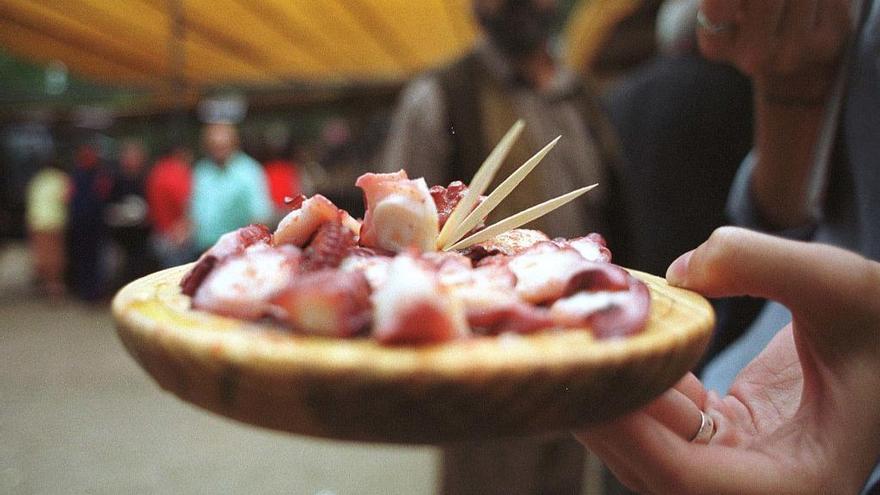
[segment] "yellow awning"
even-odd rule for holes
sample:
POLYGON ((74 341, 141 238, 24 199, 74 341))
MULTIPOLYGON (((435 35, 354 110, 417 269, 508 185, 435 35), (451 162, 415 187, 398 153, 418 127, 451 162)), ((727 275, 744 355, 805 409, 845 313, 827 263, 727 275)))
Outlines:
POLYGON ((19 57, 42 63, 60 59, 71 72, 95 82, 158 89, 174 87, 173 80, 184 87, 197 90, 212 86, 234 84, 261 85, 291 82, 397 81, 458 56, 471 45, 477 32, 470 11, 470 0, 69 0, 60 1, 0 0, 0 47, 19 57))

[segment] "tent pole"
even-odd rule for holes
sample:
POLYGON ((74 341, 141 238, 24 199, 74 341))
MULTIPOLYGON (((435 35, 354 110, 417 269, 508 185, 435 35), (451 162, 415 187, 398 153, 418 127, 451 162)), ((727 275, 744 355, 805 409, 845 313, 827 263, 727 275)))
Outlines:
POLYGON ((186 28, 182 0, 167 0, 169 23, 168 53, 169 83, 170 96, 173 102, 172 120, 169 127, 172 134, 179 136, 186 127, 186 103, 188 89, 185 74, 186 57, 184 40, 186 33, 186 28))

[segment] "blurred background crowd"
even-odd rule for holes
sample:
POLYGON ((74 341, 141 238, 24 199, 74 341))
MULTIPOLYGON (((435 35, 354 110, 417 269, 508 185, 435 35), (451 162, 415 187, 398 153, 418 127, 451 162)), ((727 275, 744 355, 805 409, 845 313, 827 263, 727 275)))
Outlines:
MULTIPOLYGON (((217 236, 197 237, 204 229, 225 231, 236 228, 242 222, 276 223, 287 210, 283 199, 319 191, 356 213, 361 206, 352 189, 355 176, 367 170, 383 126, 378 114, 318 117, 292 110, 295 120, 253 112, 245 117, 246 109, 238 106, 230 115, 209 115, 211 104, 227 105, 230 99, 205 101, 200 115, 159 114, 127 122, 117 116, 97 129, 79 126, 76 122, 34 119, 32 115, 3 123, 2 235, 5 242, 26 241, 31 249, 36 287, 52 299, 68 295, 86 301, 104 301, 125 283, 155 270, 194 260, 217 236), (226 212, 239 210, 237 219, 206 218, 193 212, 204 212, 206 206, 224 204, 229 188, 217 183, 214 192, 202 188, 205 197, 193 197, 193 176, 201 160, 222 162, 235 157, 246 157, 258 165, 259 187, 247 193, 243 204, 229 204, 226 212)), ((233 104, 240 105, 241 96, 236 94, 233 104)))
MULTIPOLYGON (((192 260, 212 237, 197 238, 211 219, 190 214, 221 200, 191 197, 192 175, 199 161, 219 152, 204 136, 206 124, 223 121, 231 125, 230 147, 258 162, 264 186, 252 192, 253 216, 239 220, 274 223, 285 210, 283 197, 320 192, 356 215, 363 209, 352 181, 364 171, 427 167, 406 154, 382 152, 386 139, 403 140, 399 134, 390 135, 395 105, 408 80, 458 58, 480 37, 469 1, 452 1, 405 8, 398 14, 413 20, 443 14, 447 25, 432 28, 439 42, 430 46, 409 40, 410 57, 394 54, 391 68, 375 53, 403 47, 402 30, 388 24, 389 12, 373 11, 371 38, 386 46, 363 52, 375 57, 357 66, 340 62, 312 74, 304 66, 287 81, 270 83, 223 65, 207 68, 196 58, 208 47, 191 43, 217 19, 196 2, 181 11, 132 4, 128 8, 162 14, 174 38, 167 47, 170 60, 144 75, 112 71, 93 60, 61 59, 72 50, 111 51, 116 60, 139 55, 123 43, 137 41, 138 32, 112 46, 95 30, 112 21, 117 7, 96 11, 72 10, 62 20, 54 7, 13 2, 1 21, 37 39, 43 30, 63 29, 71 44, 64 49, 46 50, 18 38, 0 45, 4 84, 0 97, 0 233, 4 242, 27 240, 32 255, 35 284, 52 299, 67 294, 86 301, 104 301, 124 283, 154 270, 192 260), (92 14, 93 28, 73 25, 84 14, 92 14), (35 15, 53 14, 34 26, 35 15), (198 82, 198 70, 212 83, 198 82)), ((693 2, 671 1, 663 10, 661 0, 572 0, 556 2, 560 15, 552 19, 552 55, 590 83, 615 127, 626 163, 626 187, 617 191, 615 207, 650 204, 656 207, 633 207, 626 241, 629 265, 659 274, 680 249, 699 241, 710 227, 722 223, 723 190, 750 141, 749 84, 731 69, 702 61, 693 41, 693 2), (707 191, 700 209, 685 198, 660 197, 667 186, 680 186, 687 180, 707 191), (695 222, 678 236, 669 233, 682 214, 695 222)), ((273 7, 246 9, 244 22, 258 23, 273 7)), ((253 36, 240 36, 238 42, 263 48, 253 36)), ((214 37, 214 50, 232 50, 214 37)), ((234 229, 236 222, 228 221, 221 226, 234 229)))

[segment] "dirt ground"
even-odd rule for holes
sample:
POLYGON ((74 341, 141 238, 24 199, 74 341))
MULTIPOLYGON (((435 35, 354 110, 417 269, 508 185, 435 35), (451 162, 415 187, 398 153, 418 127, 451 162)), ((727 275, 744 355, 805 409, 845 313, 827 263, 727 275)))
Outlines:
MULTIPOLYGON (((325 441, 273 432, 244 425, 198 409, 161 390, 124 350, 116 335, 108 304, 87 305, 70 300, 52 303, 37 293, 30 282, 31 268, 26 246, 13 244, 0 249, 0 494, 254 494, 357 495, 436 494, 440 452, 430 447, 402 447, 325 441)), ((584 493, 600 493, 599 464, 593 459, 586 468, 584 493)))
POLYGON ((431 494, 435 489, 438 455, 432 448, 405 448, 320 441, 253 428, 201 411, 160 390, 126 353, 117 338, 107 305, 90 307, 73 302, 49 303, 30 288, 28 259, 23 247, 7 247, 0 255, 0 494, 304 494, 327 495, 360 494, 431 494))

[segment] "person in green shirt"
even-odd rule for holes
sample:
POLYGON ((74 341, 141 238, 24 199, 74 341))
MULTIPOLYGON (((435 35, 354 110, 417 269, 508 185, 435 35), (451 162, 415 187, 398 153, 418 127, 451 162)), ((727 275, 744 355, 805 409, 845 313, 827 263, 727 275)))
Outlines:
POLYGON ((263 170, 259 163, 239 149, 238 133, 234 125, 222 123, 211 123, 203 129, 202 143, 206 156, 198 161, 194 167, 190 213, 195 248, 200 252, 212 246, 222 234, 253 223, 267 223, 271 217, 272 210, 263 170))

